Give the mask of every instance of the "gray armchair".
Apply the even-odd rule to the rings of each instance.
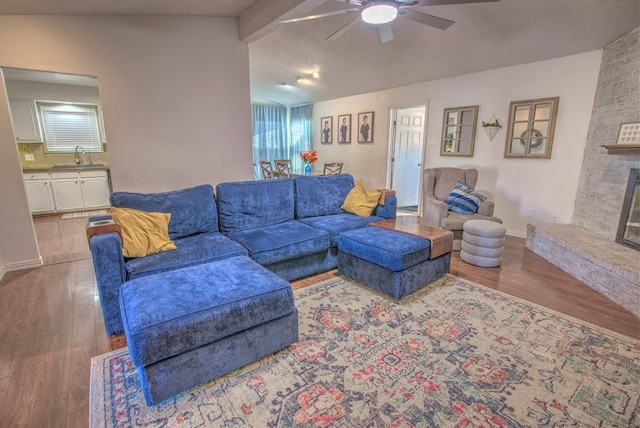
[[[501,219],[493,216],[494,202],[485,199],[480,205],[476,214],[468,215],[450,211],[444,201],[459,181],[474,189],[479,175],[477,169],[464,169],[447,167],[425,169],[423,176],[423,190],[424,194],[422,218],[425,225],[451,230],[454,234],[453,250],[459,251],[461,243],[464,223],[469,220],[476,219],[487,220],[502,223]]]

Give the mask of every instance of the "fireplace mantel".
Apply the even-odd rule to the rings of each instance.
[[[602,147],[608,150],[608,154],[613,155],[635,155],[640,154],[640,145],[622,144],[616,144],[612,145],[602,145]]]

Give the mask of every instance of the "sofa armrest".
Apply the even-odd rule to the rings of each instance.
[[[494,202],[492,201],[486,200],[482,202],[478,208],[478,214],[479,214],[491,217],[493,216],[494,208]]]
[[[110,232],[93,235],[89,239],[89,245],[91,250],[95,273],[106,330],[109,335],[119,334],[124,331],[120,312],[119,301],[119,291],[120,285],[126,281],[126,272],[124,262],[124,257],[122,251],[122,241],[118,232]]]
[[[121,227],[111,218],[106,218],[97,220],[91,219],[90,220],[87,225],[86,230],[87,239],[90,245],[92,235],[93,236],[99,234],[114,232],[118,233],[121,240],[123,240],[122,236]]]
[[[381,196],[378,205],[374,211],[374,215],[388,219],[396,219],[397,203],[397,199],[395,193],[395,191],[386,189],[379,189]]]
[[[395,196],[396,194],[397,193],[393,190],[387,189],[377,189],[381,194],[379,201],[380,206],[381,205],[385,205],[385,203],[386,197],[391,196]]]
[[[448,209],[447,205],[443,202],[432,197],[426,197],[423,201],[423,224],[432,227],[440,227],[442,219],[446,218],[448,214]]]

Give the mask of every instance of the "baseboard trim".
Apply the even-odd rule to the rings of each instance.
[[[5,265],[0,265],[0,282],[3,279],[7,271]]]
[[[523,238],[523,239],[527,237],[526,232],[523,232],[519,230],[511,229],[507,229],[506,234],[506,235],[514,237]]]
[[[27,260],[5,264],[5,268],[7,272],[31,269],[35,268],[39,268],[43,266],[43,261],[41,257],[37,259]]]

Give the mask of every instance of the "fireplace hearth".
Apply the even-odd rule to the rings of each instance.
[[[635,168],[631,168],[627,187],[623,204],[615,242],[640,251],[640,169]]]

